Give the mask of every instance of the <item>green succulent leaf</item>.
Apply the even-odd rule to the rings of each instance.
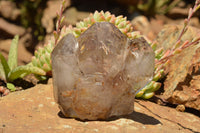
[[[154,92],[158,90],[161,86],[161,83],[154,81],[152,81],[148,84],[141,90],[136,94],[136,98],[139,98],[148,99],[154,96]]]
[[[9,52],[8,60],[8,64],[10,68],[10,70],[13,70],[16,66],[17,68],[17,55],[18,43],[19,37],[17,34],[12,41]]]
[[[10,73],[10,68],[4,56],[0,53],[0,61],[2,68],[0,69],[4,68],[3,69],[2,71],[1,69],[1,73],[5,73],[5,76],[3,76],[7,79],[9,71]]]
[[[144,93],[144,96],[143,94],[141,98],[144,99],[149,99],[154,96],[154,92],[150,92],[148,93]]]
[[[45,75],[46,73],[45,71],[39,68],[34,66],[27,65],[25,66],[19,66],[15,68],[9,73],[8,77],[9,81],[13,81],[18,78],[21,78],[26,75],[32,73],[38,75]]]
[[[46,80],[49,78],[47,76],[35,75],[36,78],[41,81]]]
[[[144,93],[143,89],[142,91],[141,89],[136,95],[135,97],[138,98],[142,97]]]
[[[11,83],[8,83],[6,84],[8,89],[11,91],[15,91],[16,89],[15,85]]]

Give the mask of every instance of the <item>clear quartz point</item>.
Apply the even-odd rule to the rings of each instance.
[[[106,22],[97,22],[85,31],[79,38],[75,38],[72,34],[68,34],[64,37],[61,40],[52,52],[52,69],[53,73],[54,95],[55,99],[59,106],[63,114],[67,117],[71,117],[78,118],[82,120],[89,120],[106,119],[112,116],[118,116],[132,113],[134,109],[133,106],[136,92],[150,82],[153,76],[154,68],[154,52],[143,37],[132,40],[129,39],[117,28],[113,24]]]

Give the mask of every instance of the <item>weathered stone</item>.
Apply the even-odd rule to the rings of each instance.
[[[106,22],[99,22],[101,23],[96,23],[87,30],[77,39],[71,34],[66,35],[58,44],[52,52],[52,63],[54,86],[54,92],[55,98],[65,116],[79,118],[83,120],[86,119],[92,120],[101,119],[106,119],[112,116],[124,115],[133,112],[134,98],[137,91],[145,86],[152,79],[154,68],[154,52],[145,40],[141,38],[130,40],[116,28],[113,24]]]
[[[0,30],[1,30],[6,33],[10,35],[14,35],[12,36],[17,35],[21,36],[26,33],[24,32],[26,31],[25,28],[24,28],[20,26],[18,26],[8,22],[2,18],[0,16]]]
[[[139,31],[148,38],[148,39],[153,40],[155,39],[158,33],[163,27],[163,22],[159,20],[155,20],[155,18],[153,19],[152,17],[149,21],[148,18],[145,16],[140,15],[135,17],[134,17],[131,22],[132,23],[135,30]]]
[[[67,9],[63,14],[64,17],[65,15],[65,18],[68,18],[63,21],[63,25],[76,25],[77,22],[84,19],[84,18],[88,17],[90,13],[88,12],[78,11],[75,7],[71,7]]]
[[[19,19],[20,13],[20,9],[18,9],[15,2],[5,0],[1,0],[0,3],[0,15],[7,19],[9,19],[13,21],[15,21],[18,17]],[[7,25],[6,27],[8,28]]]
[[[175,104],[183,104],[184,106],[200,110],[200,78],[200,73],[199,69],[200,65],[200,43],[196,44],[198,45],[191,46],[183,50],[181,53],[174,56],[170,59],[170,63],[166,69],[168,73],[167,77],[164,83],[164,89],[163,98],[169,102]],[[180,26],[171,25],[167,25],[160,33],[157,39],[159,45],[161,43],[165,50],[173,47],[180,33],[182,27]],[[194,38],[200,35],[200,31],[198,29],[191,27],[189,27],[187,31],[183,36],[181,42],[182,40],[182,43],[187,40],[191,42]]]
[[[177,111],[184,112],[185,110],[185,106],[183,105],[178,105],[176,108]]]

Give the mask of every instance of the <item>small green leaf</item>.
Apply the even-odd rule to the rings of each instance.
[[[142,91],[141,89],[136,95],[135,97],[137,98],[141,97],[144,93],[143,89]]]
[[[12,81],[18,78],[22,78],[22,75],[26,75],[32,73],[38,75],[45,75],[46,73],[45,71],[39,68],[34,66],[27,65],[25,66],[19,66],[15,68],[9,73],[8,77],[9,81]]]
[[[63,15],[60,22],[62,24],[65,19],[65,17]]]
[[[144,93],[144,96],[143,94],[141,98],[145,99],[149,99],[153,97],[154,96],[154,92],[150,92],[148,93]]]
[[[7,80],[8,74],[10,71],[10,69],[6,60],[4,56],[0,53],[0,60],[1,62],[0,63],[2,64],[4,73],[5,73],[6,80]]]
[[[12,41],[9,52],[8,60],[8,64],[10,68],[10,70],[13,70],[16,66],[17,68],[17,55],[18,43],[19,37],[17,34]]]
[[[0,63],[0,79],[6,80],[6,77],[3,66],[2,65],[1,60]]]
[[[11,91],[15,91],[16,89],[16,87],[11,83],[7,83],[7,88]]]
[[[41,81],[46,80],[47,80],[47,76],[37,75],[35,75],[36,78]]]

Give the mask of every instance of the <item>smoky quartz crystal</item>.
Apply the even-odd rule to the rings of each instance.
[[[132,113],[134,109],[134,101],[136,92],[143,88],[146,84],[150,82],[153,76],[154,70],[154,52],[150,46],[143,37],[131,40],[126,37],[115,25],[107,22],[96,22],[76,39],[72,34],[68,34],[62,38],[58,44],[54,49],[52,53],[52,69],[53,75],[54,97],[64,115],[68,117],[78,118],[82,120],[89,120],[106,119],[112,116],[118,116]]]

